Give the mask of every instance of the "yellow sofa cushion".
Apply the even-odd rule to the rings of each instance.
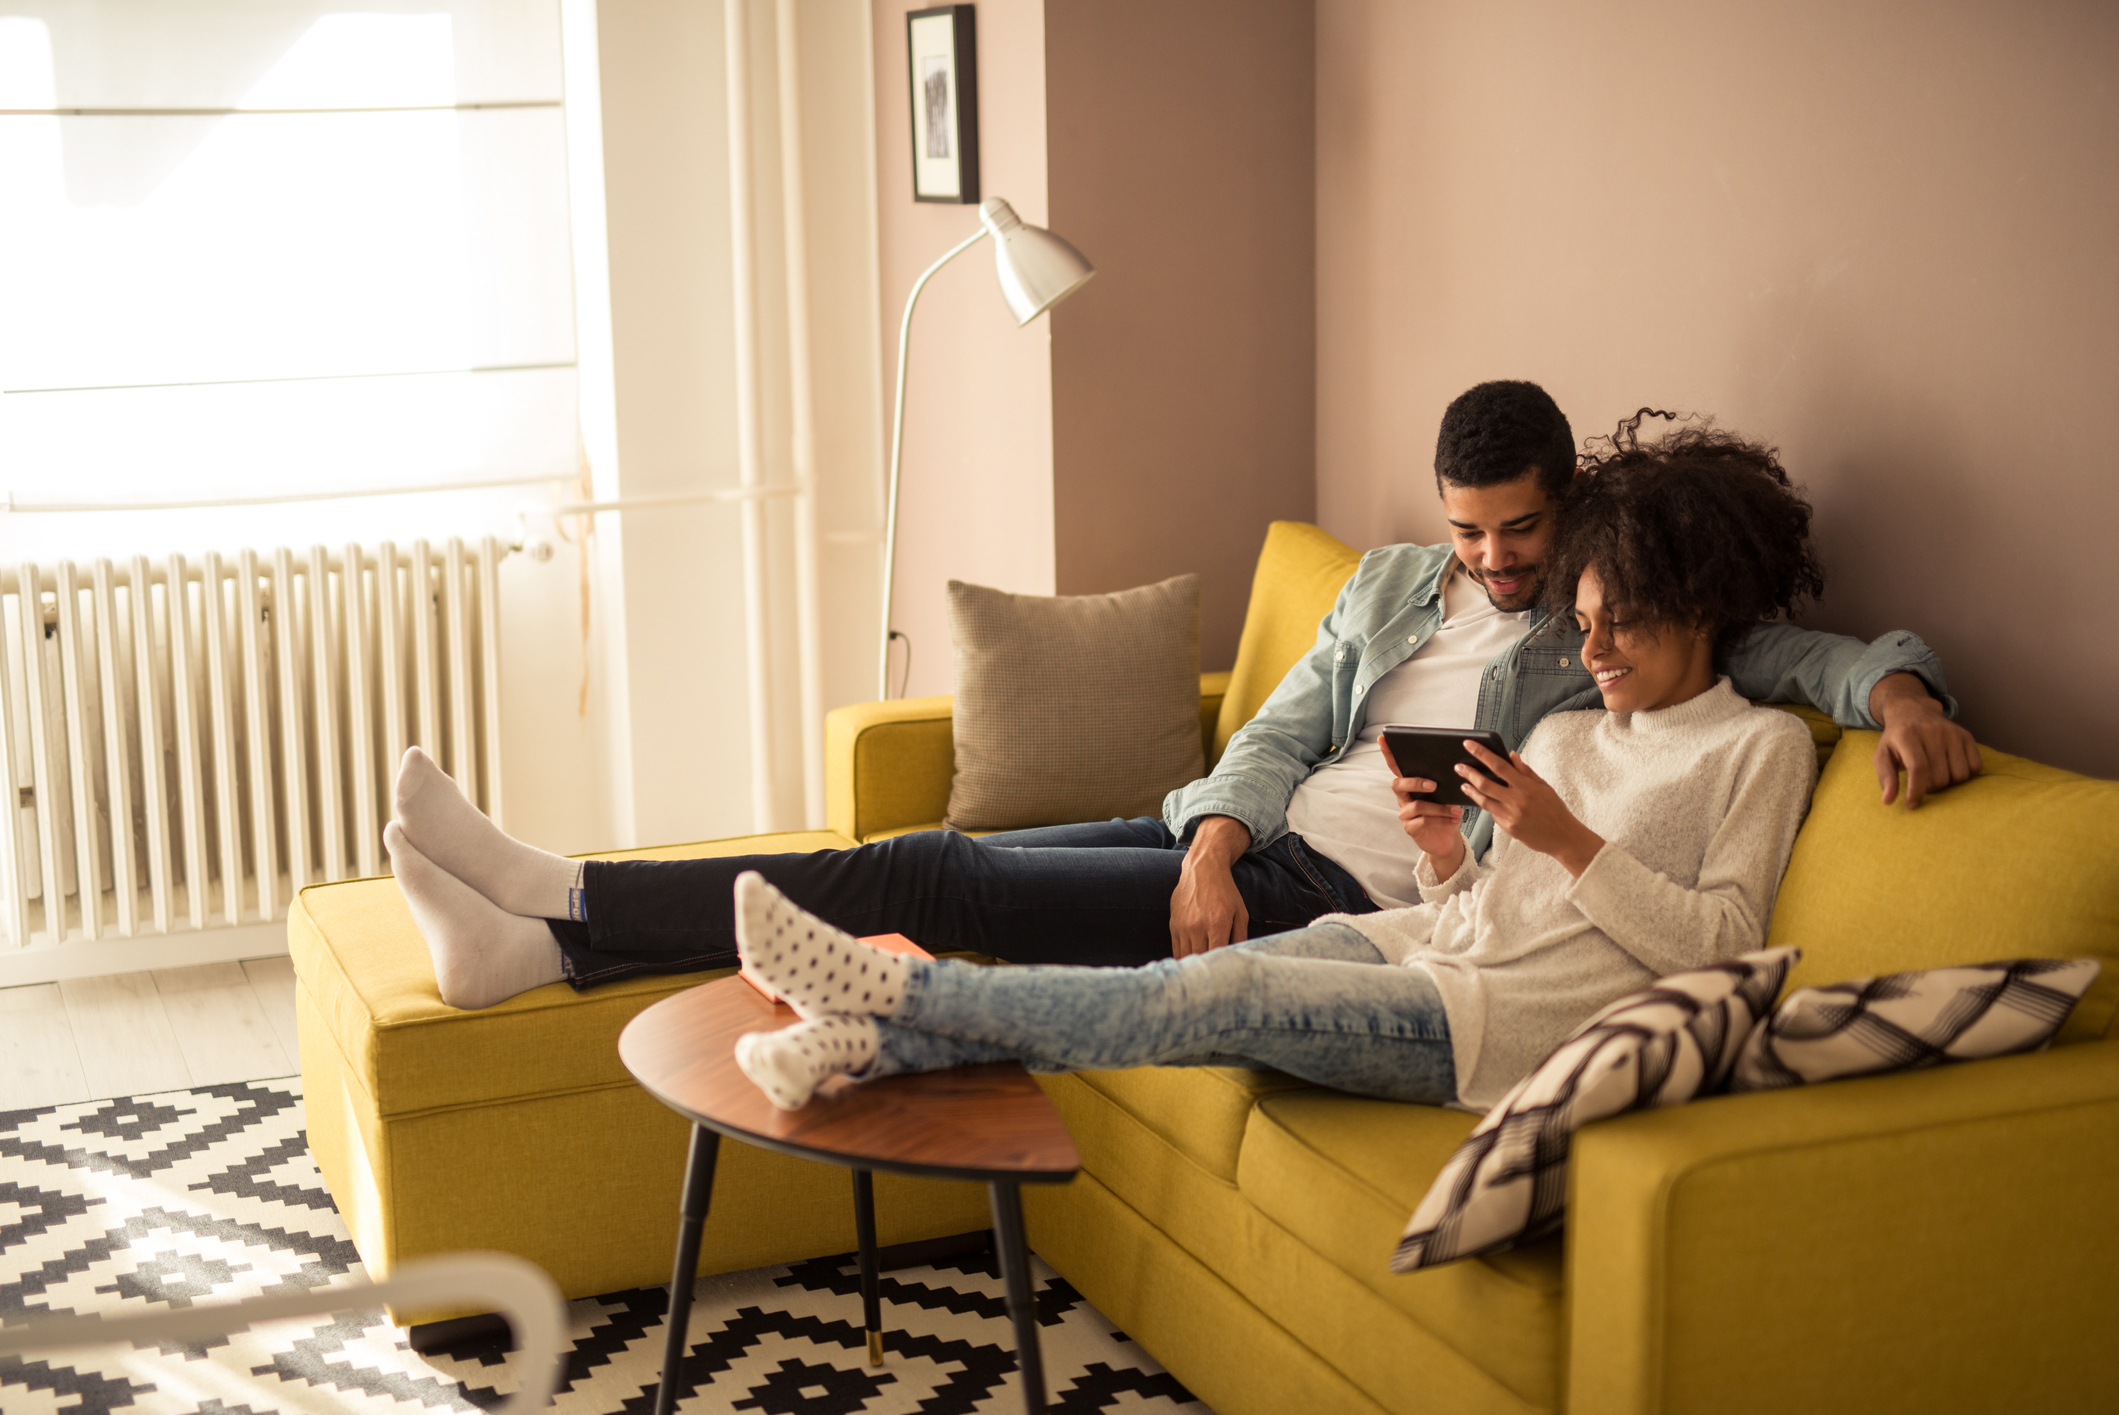
[[[1439,1367],[1433,1348],[1414,1360],[1426,1339],[1438,1342],[1500,1388],[1536,1409],[1555,1406],[1560,1379],[1561,1285],[1559,1240],[1402,1278],[1387,1271],[1389,1252],[1427,1184],[1477,1121],[1468,1113],[1347,1097],[1272,1071],[1222,1067],[1175,1067],[1080,1073],[1040,1078],[1072,1131],[1094,1179],[1170,1241],[1241,1290],[1388,1405],[1399,1404],[1393,1384],[1422,1372],[1439,1409],[1491,1408],[1467,1374]],[[1413,1317],[1421,1332],[1400,1324],[1393,1313]],[[1350,1302],[1348,1285],[1366,1297]]]
[[[2062,1029],[2061,1042],[2112,1036],[2119,1009],[2119,783],[2094,779],[1981,747],[1985,769],[1977,779],[1932,797],[1916,811],[1882,805],[1871,761],[1878,734],[1850,731],[1821,777],[1778,898],[1768,942],[1805,950],[1789,987],[1916,969],[2023,956],[2099,956],[2104,970]]]
[[[311,887],[303,891],[289,921],[289,947],[295,967],[335,1045],[384,1116],[559,1093],[580,1092],[630,1081],[612,1043],[627,1021],[651,1002],[723,975],[719,972],[634,977],[578,994],[565,982],[538,988],[482,1011],[459,1011],[441,1002],[428,952],[392,879],[382,878]],[[670,859],[847,848],[852,842],[831,832],[804,832],[613,853],[595,858]]]
[[[1260,1097],[1305,1084],[1277,1073],[1219,1068],[1145,1068],[1114,1072],[1078,1072],[1038,1078],[1059,1111],[1091,1171],[1122,1201],[1194,1256],[1229,1278],[1242,1271],[1256,1247],[1246,1232],[1258,1217],[1236,1188],[1236,1167],[1250,1110]]]
[[[1479,1117],[1454,1110],[1366,1099],[1320,1089],[1263,1098],[1250,1114],[1239,1165],[1239,1191],[1260,1211],[1343,1272],[1409,1315],[1464,1357],[1529,1400],[1552,1400],[1559,1384],[1563,1298],[1562,1246],[1559,1238],[1407,1275],[1392,1274],[1387,1265],[1393,1246],[1435,1175],[1476,1124]]]
[[[1119,1071],[1079,1072],[1081,1082],[1104,1096],[1203,1169],[1224,1183],[1234,1183],[1245,1127],[1254,1104],[1266,1096],[1307,1088],[1306,1083],[1276,1071],[1233,1067],[1143,1068]]]
[[[1396,1415],[1550,1415],[1560,1407],[1556,1361],[1527,1364],[1501,1379],[1260,1212],[1237,1192],[1180,1163],[1157,1196],[1162,1219],[1126,1201],[1102,1181],[1125,1171],[1134,1157],[1123,1145],[1106,1149],[1091,1141],[1083,1150],[1091,1165],[1069,1185],[1026,1188],[1024,1201],[1032,1245],[1096,1306],[1219,1410],[1234,1412],[1392,1412]],[[1353,1389],[1316,1389],[1325,1371]],[[1102,1106],[1086,1088],[1074,1087],[1074,1098]],[[1061,1101],[1072,1128],[1080,1118]]]
[[[1313,647],[1320,622],[1358,566],[1362,553],[1312,524],[1276,520],[1271,524],[1254,573],[1254,581],[1234,668],[1221,707],[1208,757],[1210,770],[1235,732],[1250,720],[1292,666]]]

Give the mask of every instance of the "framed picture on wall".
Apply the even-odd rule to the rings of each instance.
[[[914,195],[916,201],[972,205],[980,201],[974,8],[970,3],[917,10],[907,15]]]

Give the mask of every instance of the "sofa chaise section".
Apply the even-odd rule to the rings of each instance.
[[[440,1002],[427,952],[393,882],[386,878],[312,887],[302,893],[289,920],[309,1144],[364,1262],[379,1277],[411,1258],[450,1250],[488,1248],[518,1253],[545,1268],[570,1298],[668,1282],[688,1135],[686,1123],[635,1085],[618,1060],[616,1038],[633,1016],[657,1000],[729,972],[632,978],[577,994],[565,983],[539,988],[484,1011],[462,1012]],[[849,1180],[840,1170],[741,1145],[724,1146],[699,1271],[731,1271],[851,1250],[855,1246]],[[879,1240],[887,1245],[976,1231],[989,1223],[982,1185],[879,1174],[876,1179]],[[670,858],[842,848],[851,842],[826,831],[626,852],[606,858]],[[392,1313],[401,1322],[427,1322],[462,1313]]]

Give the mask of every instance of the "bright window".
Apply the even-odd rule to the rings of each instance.
[[[14,504],[149,503],[572,476],[577,454],[573,325],[557,0],[27,0],[0,0],[0,386],[0,481]],[[324,502],[264,510],[7,516],[5,558],[362,538],[489,530],[522,490]]]

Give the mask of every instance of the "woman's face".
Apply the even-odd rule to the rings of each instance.
[[[1627,605],[1607,605],[1603,587],[1593,567],[1582,572],[1574,594],[1577,625],[1584,632],[1583,663],[1593,673],[1607,709],[1621,712],[1653,711],[1686,701],[1714,686],[1711,640],[1692,626],[1647,624],[1633,619]]]

